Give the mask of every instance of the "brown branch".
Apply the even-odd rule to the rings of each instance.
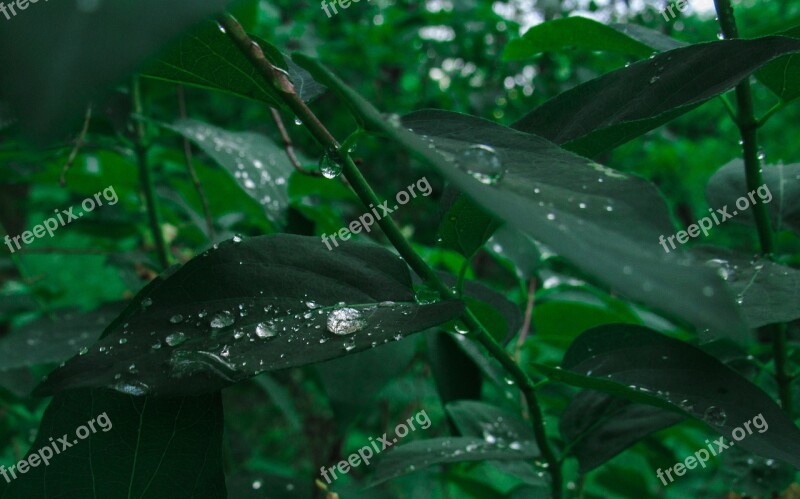
[[[82,129],[75,141],[74,146],[62,170],[62,173],[60,179],[60,184],[63,188],[66,184],[66,174],[73,164],[79,152],[85,141],[91,119],[92,111],[92,107],[90,103],[87,108]]]
[[[520,358],[520,352],[523,345],[529,332],[532,320],[532,315],[534,304],[534,299],[536,283],[536,279],[532,277],[529,281],[527,303],[525,312],[523,325],[520,331],[516,347],[515,356],[518,362]]]
[[[270,107],[271,114],[276,125],[280,133],[287,156],[294,168],[299,172],[306,175],[315,176],[321,176],[320,171],[309,170],[303,167],[294,152],[293,145],[289,136],[287,130],[277,109]]]
[[[186,167],[189,173],[195,188],[201,201],[210,241],[215,238],[214,221],[210,209],[208,201],[193,164],[193,156],[190,140],[184,136],[183,141],[184,154]],[[177,85],[177,94],[180,119],[187,119],[187,110],[184,89],[182,85]]]

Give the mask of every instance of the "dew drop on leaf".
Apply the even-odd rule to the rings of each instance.
[[[459,166],[464,170],[481,183],[488,185],[494,185],[500,180],[505,172],[503,165],[496,150],[488,145],[479,144],[470,146],[461,151],[459,158]]]
[[[346,335],[354,333],[366,327],[367,323],[362,318],[361,312],[353,308],[345,307],[336,309],[330,312],[327,318],[327,328],[329,332],[338,335]]]

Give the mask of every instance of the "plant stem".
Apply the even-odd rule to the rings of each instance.
[[[323,146],[327,154],[336,154],[343,164],[343,174],[364,205],[380,205],[380,200],[348,154],[298,95],[284,74],[276,68],[267,60],[259,46],[251,39],[233,16],[226,14],[218,19],[228,35],[265,80],[277,89],[284,102],[302,122],[318,143]],[[561,497],[561,471],[560,464],[549,444],[544,428],[543,415],[535,393],[535,386],[530,378],[480,323],[468,307],[462,319],[479,341],[503,366],[516,381],[526,400],[531,415],[535,437],[552,478],[552,496],[557,499]],[[442,298],[457,299],[456,293],[450,289],[414,250],[390,217],[384,217],[377,221],[387,238],[417,275],[441,294]]]
[[[139,169],[141,186],[144,192],[150,226],[153,236],[162,271],[169,267],[168,255],[159,220],[158,207],[155,200],[154,185],[150,173],[147,158],[148,149],[145,143],[145,132],[143,120],[136,119],[134,123],[135,131],[135,150]],[[141,94],[138,76],[135,76],[132,81],[131,92],[133,99],[134,113],[141,116],[143,112]]]
[[[738,111],[736,121],[742,140],[747,191],[753,191],[763,184],[761,158],[759,158],[757,133],[759,128],[771,114],[773,109],[759,122],[755,117],[752,93],[748,77],[736,86],[736,96]],[[782,406],[785,412],[791,416],[792,412],[791,389],[791,378],[786,371],[786,362],[788,351],[786,325],[776,325],[769,328],[773,338],[773,355],[775,366],[775,377]],[[760,203],[752,206],[760,243],[761,253],[769,259],[773,250],[773,245],[771,224],[766,204]],[[721,29],[725,39],[734,39],[739,37],[734,12],[730,0],[715,0],[715,5]]]
[[[209,240],[213,241],[216,238],[215,233],[213,217],[210,210],[209,203],[201,183],[194,167],[193,160],[192,147],[188,138],[183,137],[182,141],[184,150],[185,165],[200,199],[203,210],[207,228]],[[180,118],[184,120],[188,118],[184,88],[182,85],[178,85],[176,90],[177,94],[179,113]]]

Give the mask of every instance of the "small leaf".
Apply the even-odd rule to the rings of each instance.
[[[449,207],[443,216],[438,231],[441,238],[441,243],[444,248],[453,250],[459,253],[467,259],[471,258],[487,241],[502,223],[492,216],[465,196],[459,195]]]
[[[682,415],[652,406],[631,403],[629,401],[594,391],[581,391],[570,403],[559,422],[559,429],[570,451],[579,461],[581,473],[586,473],[598,467],[650,434],[675,424],[685,419]]]
[[[289,203],[288,190],[288,179],[292,172],[293,168],[284,150],[263,135],[250,132],[232,132],[195,120],[181,120],[172,125],[164,126],[192,140],[207,154],[225,168],[246,193],[262,205],[269,219],[273,222],[280,222]]]
[[[707,353],[686,343],[636,325],[608,325],[591,329],[580,336],[565,353],[561,369],[537,366],[554,380],[619,396],[634,401],[689,415],[721,433],[727,441],[732,441],[732,431],[759,416],[766,422],[757,428],[755,423],[751,423],[751,433],[733,443],[760,455],[781,459],[800,469],[800,431],[775,402],[760,388]]]
[[[771,220],[773,231],[792,230],[800,235],[800,164],[779,165],[766,165],[762,169],[763,184],[752,193],[755,202],[766,204]],[[730,214],[739,211],[731,220],[740,223],[755,224],[752,206],[753,203],[749,197],[743,160],[735,159],[722,167],[712,176],[706,187],[706,196],[711,207],[723,209],[727,204]],[[736,202],[741,196],[747,200],[749,208],[745,210],[737,210]]]
[[[308,364],[365,350],[454,319],[463,313],[463,305],[459,300],[419,306],[415,301],[408,269],[400,259],[378,246],[345,242],[335,251],[328,251],[317,237],[278,235],[225,243],[174,269],[141,291],[122,315],[109,326],[103,338],[85,354],[72,358],[65,366],[53,372],[37,391],[41,394],[51,394],[61,390],[82,387],[109,387],[128,394],[190,395],[206,393],[238,382],[261,372]]]
[[[706,265],[715,269],[725,280],[736,299],[750,328],[756,328],[765,325],[792,321],[800,318],[800,304],[797,300],[800,290],[800,270],[779,264],[762,257],[752,257],[714,247],[698,247],[693,249],[694,253],[707,259]]]

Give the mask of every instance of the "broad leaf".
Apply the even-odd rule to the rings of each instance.
[[[41,463],[7,484],[5,480],[0,480],[0,496],[4,499],[25,499],[94,498],[115,499],[140,498],[223,499],[227,496],[222,461],[222,437],[223,419],[220,393],[214,393],[194,398],[167,398],[135,397],[100,389],[75,391],[56,396],[46,411],[29,455],[54,444],[64,434],[72,447],[62,450],[63,444],[57,442],[59,454],[52,453],[48,467]],[[109,421],[101,420],[107,430],[94,421],[96,431],[83,440],[77,440],[77,429],[104,413]]]
[[[425,468],[433,465],[469,461],[478,461],[502,459],[516,460],[529,459],[538,455],[538,451],[535,447],[527,446],[512,448],[504,444],[490,443],[481,438],[465,437],[445,437],[418,441],[400,446],[388,452],[380,462],[371,484],[373,486],[381,483]]]
[[[58,311],[53,313],[53,317],[42,317],[15,330],[0,340],[0,370],[5,370],[51,363],[59,363],[70,358],[83,348],[88,348],[101,334],[104,329],[119,313],[123,307],[121,303],[108,304],[88,313],[80,313],[76,311]]]
[[[800,55],[796,54],[792,54],[780,58],[772,62],[767,65],[757,73],[758,79],[774,92],[779,98],[785,102],[791,101],[800,97]],[[800,38],[800,26],[797,26],[784,32],[779,35],[796,38]]]
[[[0,75],[0,86],[5,97],[15,108],[16,114],[29,130],[43,138],[52,137],[73,119],[77,121],[84,112],[89,101],[101,96],[106,90],[119,83],[165,43],[173,39],[199,21],[223,9],[228,2],[221,0],[142,0],[134,2],[59,2],[32,4],[10,22],[3,20],[3,28],[0,32],[0,64],[4,69]]]
[[[566,442],[570,453],[576,456],[579,462],[581,474],[591,471],[650,434],[675,424],[685,419],[682,415],[652,406],[631,403],[624,399],[593,391],[584,391],[574,397],[559,421],[559,430]]]
[[[700,247],[693,250],[697,255],[707,259],[706,265],[716,269],[725,280],[741,309],[744,317],[750,327],[755,328],[765,325],[792,321],[800,318],[800,304],[797,299],[800,294],[800,270],[779,264],[762,257],[753,257],[712,247]]]
[[[604,281],[620,291],[655,308],[669,312],[715,334],[743,340],[746,334],[732,299],[720,278],[701,266],[688,263],[664,252],[658,243],[659,236],[674,233],[665,205],[655,188],[644,180],[621,173],[566,151],[545,140],[474,117],[440,111],[421,111],[405,117],[402,125],[387,122],[376,109],[315,60],[296,54],[296,59],[317,78],[342,97],[356,116],[370,129],[380,131],[421,159],[434,166],[459,188],[496,216],[534,237],[588,273]]]
[[[55,372],[38,389],[44,395],[70,388],[107,386],[129,394],[192,395],[210,392],[263,372],[322,361],[382,345],[455,318],[464,311],[461,302],[453,301],[427,305],[416,305],[407,266],[382,247],[345,242],[335,251],[328,251],[318,238],[280,235],[228,242],[199,256],[139,293],[127,310],[108,329],[105,336],[86,353],[75,357]]]
[[[426,336],[427,348],[426,352],[438,393],[443,405],[456,400],[473,399],[480,399],[481,395],[482,379],[481,371],[475,361],[460,348],[459,341],[451,334],[441,331]],[[482,357],[481,351],[477,354]]]
[[[548,21],[532,27],[519,39],[510,40],[503,53],[503,60],[522,60],[546,52],[568,48],[578,48],[595,51],[617,52],[646,58],[655,51],[671,50],[685,44],[655,31],[635,25],[617,24],[609,26],[587,18],[576,16]]]
[[[800,234],[800,164],[779,165],[766,165],[762,169],[762,176],[765,187],[759,186],[753,196],[756,202],[766,204],[771,217],[772,229],[776,231],[785,230],[792,230]],[[741,159],[736,159],[721,167],[711,178],[705,188],[709,205],[715,208],[722,208],[727,205],[731,214],[737,210],[739,213],[730,220],[741,223],[755,224],[752,207],[746,210],[738,210],[736,206],[737,199],[744,197],[750,206],[754,203],[749,199],[744,165]]]
[[[556,369],[539,366],[554,380],[607,393],[691,416],[723,434],[727,441],[732,441],[732,431],[760,415],[766,422],[767,430],[758,430],[751,423],[751,433],[734,443],[758,454],[783,460],[800,468],[800,431],[775,402],[760,388],[710,355],[691,345],[640,326],[628,325],[609,325],[591,329],[579,337],[566,352],[561,367]]]
[[[263,102],[275,107],[283,105],[276,89],[264,80],[248,59],[235,45],[215,21],[206,21],[172,46],[159,58],[144,70],[143,75],[148,77],[225,92],[230,94]],[[274,47],[264,40],[256,39],[268,59],[274,64],[287,71],[298,92],[306,101],[322,93],[324,89],[313,81],[307,73],[289,61]]]
[[[221,165],[232,176],[245,192],[262,205],[269,219],[274,222],[282,220],[285,211],[289,204],[288,187],[288,179],[292,172],[293,168],[284,150],[265,136],[251,132],[232,132],[195,120],[181,120],[167,127],[193,141],[207,154]]]
[[[784,37],[767,37],[753,40],[727,40],[693,45],[661,53],[652,58],[632,64],[580,85],[551,99],[512,125],[516,129],[541,136],[580,154],[592,156],[611,149],[669,121],[710,99],[729,90],[764,64],[782,55],[800,51],[800,40]]]

